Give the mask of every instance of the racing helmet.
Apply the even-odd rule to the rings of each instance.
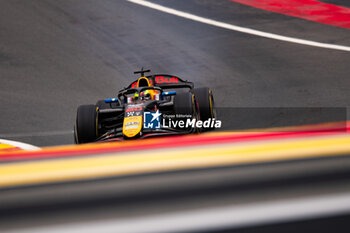
[[[155,95],[158,94],[158,91],[154,90],[147,90],[139,94],[142,99],[149,99],[153,100]],[[150,87],[152,86],[150,80],[148,78],[144,77],[140,77],[137,82],[137,87]]]

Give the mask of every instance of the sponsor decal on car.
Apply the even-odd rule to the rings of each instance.
[[[164,84],[164,83],[168,84],[175,83],[179,83],[179,78],[177,77],[172,76],[174,77],[169,76],[171,77],[163,76],[156,76],[154,79],[156,84]],[[135,88],[139,87],[137,85],[138,82],[136,81],[131,84],[131,88]],[[153,80],[150,78],[148,79],[150,86],[154,86]]]
[[[139,122],[133,121],[135,122],[129,122],[124,125],[127,126],[134,125],[138,125],[141,123]]]
[[[164,83],[178,83],[179,81],[180,80],[176,77],[168,77],[160,76],[156,76],[155,78],[155,82],[159,84]]]
[[[128,117],[136,116],[140,116],[142,115],[143,107],[139,105],[131,105],[126,109],[125,114],[125,116]]]
[[[123,134],[127,137],[133,137],[140,133],[142,128],[142,115],[137,115],[139,116],[132,116],[126,117],[124,118],[123,127]]]

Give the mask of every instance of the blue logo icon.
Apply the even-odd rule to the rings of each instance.
[[[144,112],[144,126],[143,124],[144,129],[157,129],[161,128],[161,123],[160,125],[161,119],[161,112],[160,114],[158,109],[156,112]]]

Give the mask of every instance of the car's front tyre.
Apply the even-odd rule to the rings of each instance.
[[[84,143],[92,142],[96,140],[98,136],[98,127],[97,129],[98,119],[97,115],[98,107],[95,105],[82,105],[78,107],[74,132],[75,136],[75,141],[77,144]]]

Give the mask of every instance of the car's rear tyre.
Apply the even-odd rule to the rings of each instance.
[[[187,119],[191,119],[196,118],[197,121],[198,117],[198,106],[196,102],[194,94],[190,92],[181,92],[177,94],[176,95],[174,99],[174,112],[176,116],[176,120],[183,120],[186,124]],[[188,127],[183,127],[188,130],[192,129],[194,128]]]
[[[202,87],[204,88],[197,88],[193,90],[193,92],[196,98],[196,100],[199,106],[199,110],[200,120],[205,121],[209,119],[214,119],[216,116],[214,105],[214,99],[213,94],[210,88],[206,87]],[[206,129],[207,130],[211,128]]]
[[[75,130],[74,128],[75,134],[75,141],[77,144],[84,143],[92,142],[96,140],[98,135],[97,123],[98,123],[97,113],[98,107],[95,105],[80,105],[77,111]]]

